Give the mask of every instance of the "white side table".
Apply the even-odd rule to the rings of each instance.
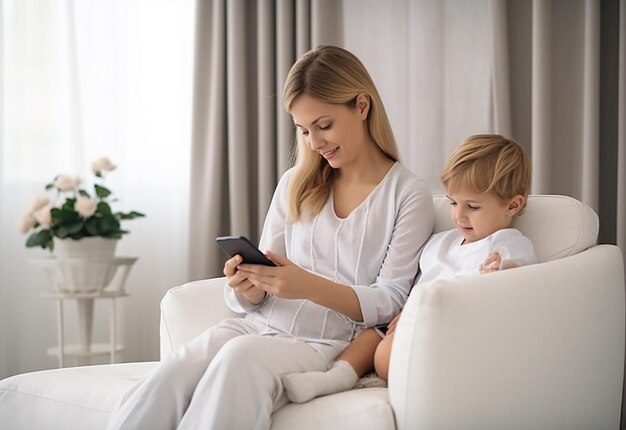
[[[121,297],[126,297],[125,284],[130,270],[136,261],[137,257],[115,257],[111,258],[92,258],[88,259],[72,258],[45,258],[34,260],[35,264],[42,268],[49,275],[55,290],[42,294],[43,298],[54,299],[57,303],[57,328],[58,346],[47,349],[48,354],[59,357],[59,368],[65,367],[65,357],[74,357],[78,364],[88,364],[90,358],[96,356],[109,355],[110,364],[116,362],[116,354],[123,350],[123,345],[116,343],[116,300]],[[109,323],[110,338],[108,343],[92,343],[94,301],[98,299],[109,299],[111,304],[110,308]],[[64,300],[76,300],[78,310],[80,343],[76,344],[65,345],[64,326],[64,311],[63,304]],[[79,290],[81,281],[88,286],[87,290]],[[68,284],[72,289],[66,288]]]

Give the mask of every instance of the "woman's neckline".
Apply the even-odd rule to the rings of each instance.
[[[341,221],[347,220],[349,218],[371,199],[372,197],[387,179],[400,163],[397,161],[395,161],[388,170],[382,178],[363,200],[355,207],[351,210],[349,214],[344,217],[340,217],[335,210],[334,197],[332,188],[329,196],[331,213],[337,219]]]

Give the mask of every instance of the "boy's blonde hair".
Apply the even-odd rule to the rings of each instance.
[[[477,134],[467,138],[453,151],[448,160],[441,176],[442,183],[448,192],[453,192],[461,188],[466,188],[475,192],[484,193],[493,193],[502,203],[506,202],[516,195],[522,195],[525,200],[519,213],[525,208],[531,184],[531,165],[526,151],[515,141],[496,134]]]
[[[289,112],[295,99],[302,95],[307,94],[323,102],[334,104],[342,104],[351,109],[356,109],[356,97],[363,92],[369,97],[370,105],[366,120],[369,133],[380,150],[391,160],[399,161],[399,153],[388,118],[381,99],[373,81],[366,69],[359,59],[347,50],[334,46],[320,46],[303,55],[291,68],[285,82],[283,93],[284,108]],[[329,197],[334,178],[335,171],[321,155],[309,147],[298,132],[296,161],[288,189],[288,208],[290,221],[296,221],[302,216],[303,210],[312,215],[319,213]]]

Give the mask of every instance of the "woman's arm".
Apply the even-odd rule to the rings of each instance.
[[[272,267],[256,265],[243,264],[239,266],[239,271],[252,283],[268,293],[275,296],[286,299],[307,299],[322,306],[327,307],[347,316],[356,321],[364,321],[358,297],[355,291],[352,287],[334,282],[303,269],[293,263],[285,257],[273,252],[267,252],[267,256],[280,267]]]
[[[387,323],[401,310],[415,281],[419,266],[419,258],[421,250],[432,233],[434,221],[434,212],[432,194],[421,181],[414,180],[394,202],[398,207],[391,239],[387,245],[387,251],[378,275],[374,283],[369,285],[359,285],[353,286],[359,300],[365,325],[370,326]]]
[[[224,291],[225,300],[229,308],[236,312],[249,312],[259,307],[267,297],[267,293],[261,289],[248,279],[247,274],[241,271],[236,267],[242,262],[230,258],[224,265],[224,274],[229,278]],[[291,170],[288,170],[281,178],[276,188],[265,220],[259,248],[264,249],[271,249],[281,253],[285,253],[285,245],[284,234],[286,219],[286,210],[284,202],[288,182]]]

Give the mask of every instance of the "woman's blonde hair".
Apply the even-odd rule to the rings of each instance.
[[[369,111],[366,119],[369,132],[373,140],[382,152],[393,161],[399,161],[399,152],[381,99],[371,77],[360,60],[347,50],[334,46],[319,46],[305,54],[292,66],[286,79],[283,92],[284,107],[289,112],[295,100],[303,94],[307,94],[323,102],[334,104],[342,104],[351,109],[355,109],[357,96],[361,93],[368,94],[370,101]],[[323,157],[307,145],[302,137],[298,132],[296,159],[288,190],[288,207],[290,221],[297,221],[305,211],[311,215],[318,214],[329,197],[334,177],[335,171]]]
[[[496,134],[478,134],[465,139],[453,152],[447,162],[441,177],[442,183],[449,193],[460,188],[466,188],[476,192],[483,193],[493,192],[502,203],[506,202],[516,195],[522,195],[525,200],[518,214],[522,212],[526,204],[531,184],[531,165],[526,151],[515,141]]]

